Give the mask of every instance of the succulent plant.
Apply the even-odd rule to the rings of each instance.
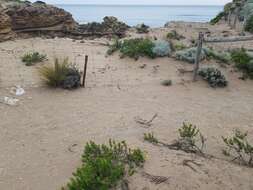
[[[203,76],[203,79],[207,81],[211,87],[215,88],[216,87],[223,87],[227,86],[228,83],[225,77],[221,72],[221,71],[216,68],[209,67],[207,68],[202,68],[198,73],[202,78]]]

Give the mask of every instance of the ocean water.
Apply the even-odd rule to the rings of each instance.
[[[56,5],[59,7],[64,9],[68,11],[72,14],[76,21],[81,23],[94,22],[92,21],[101,22],[104,16],[115,16],[129,25],[132,26],[142,23],[144,23],[152,27],[159,27],[164,26],[165,23],[169,21],[174,21],[207,22],[219,13],[223,8],[222,6],[162,6],[158,6],[126,5]]]

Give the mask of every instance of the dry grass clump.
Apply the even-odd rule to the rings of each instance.
[[[68,59],[64,59],[63,62],[60,63],[58,59],[55,59],[53,67],[51,64],[50,66],[46,65],[39,68],[39,72],[42,78],[47,85],[51,87],[61,87],[66,89],[70,89],[79,87],[80,85],[80,81],[81,77],[79,72],[78,71],[73,65],[69,64]]]

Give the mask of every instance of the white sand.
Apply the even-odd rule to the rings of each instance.
[[[169,177],[168,183],[157,185],[151,183],[139,173],[129,179],[131,190],[165,190],[172,189],[189,190],[193,189],[206,190],[241,190],[253,190],[252,169],[231,163],[222,153],[223,143],[221,137],[229,135],[237,128],[249,132],[252,141],[253,133],[253,81],[242,81],[238,79],[239,73],[230,72],[232,68],[222,69],[229,82],[229,87],[222,89],[213,89],[200,79],[195,83],[191,82],[192,74],[179,75],[178,68],[193,68],[189,64],[176,61],[171,58],[161,58],[153,60],[142,58],[137,62],[131,59],[119,59],[118,54],[105,58],[107,47],[86,41],[85,43],[73,42],[69,39],[45,39],[35,38],[11,41],[0,44],[0,96],[11,96],[8,89],[15,85],[21,85],[26,89],[26,94],[19,98],[21,103],[15,108],[0,103],[1,120],[0,125],[0,189],[11,190],[55,190],[67,183],[72,173],[80,164],[80,159],[85,143],[91,139],[99,143],[106,143],[110,137],[119,140],[126,140],[131,147],[139,147],[145,151],[147,160],[143,170],[151,174]],[[64,57],[68,56],[71,61],[77,63],[82,69],[85,54],[89,55],[87,82],[87,88],[70,91],[59,89],[49,89],[42,84],[37,72],[37,67],[26,67],[20,60],[20,56],[31,50],[47,53],[49,60],[43,64],[51,63],[54,57]],[[161,140],[168,143],[177,138],[177,130],[184,120],[196,124],[207,139],[207,145],[206,152],[222,159],[206,159],[182,152],[154,146],[143,141],[143,133],[152,132]],[[149,129],[143,128],[134,121],[134,117],[138,116],[145,119],[150,119],[155,113],[159,114]],[[183,159],[193,159],[202,166],[193,166],[197,171],[182,165]],[[174,86],[166,87],[160,85],[161,80],[171,79]],[[144,69],[138,68],[144,64],[148,65]],[[162,35],[160,29],[154,33]],[[213,61],[206,64],[217,64]]]

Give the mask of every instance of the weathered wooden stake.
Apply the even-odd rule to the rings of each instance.
[[[198,39],[198,43],[196,55],[195,61],[194,72],[193,81],[196,81],[198,73],[199,67],[200,57],[201,55],[203,42],[204,36],[202,32],[200,32],[199,35]]]
[[[87,72],[88,56],[89,55],[86,55],[85,58],[84,70],[83,75],[82,87],[85,88],[86,72]]]

